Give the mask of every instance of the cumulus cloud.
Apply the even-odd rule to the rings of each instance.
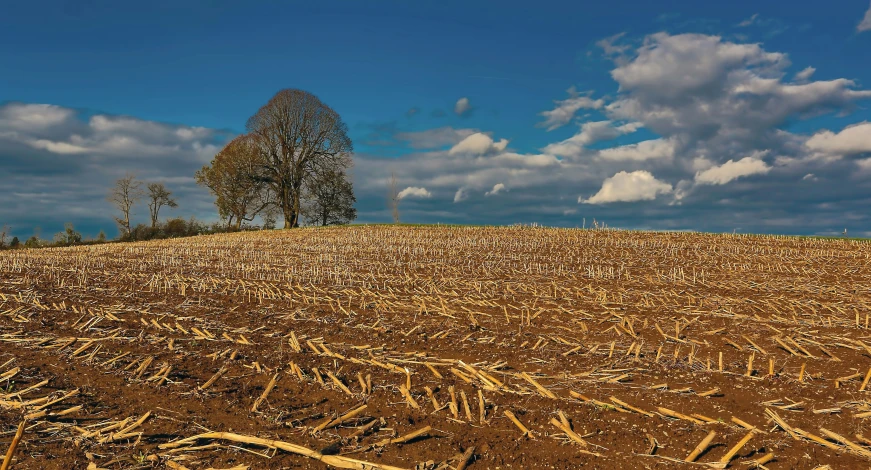
[[[607,120],[602,121],[596,121],[586,122],[581,125],[581,130],[576,134],[568,139],[555,143],[550,144],[543,148],[542,151],[552,155],[564,157],[576,157],[581,155],[588,145],[601,141],[614,139],[622,135],[634,132],[641,126],[637,123],[631,123],[615,126],[613,121]]]
[[[461,116],[468,112],[471,108],[470,102],[467,97],[461,97],[456,103],[454,107],[454,112],[459,116]]]
[[[0,161],[4,162],[0,175],[0,186],[22,189],[17,197],[10,192],[0,192],[0,220],[10,221],[17,234],[25,235],[36,225],[52,230],[67,221],[85,224],[85,234],[89,224],[113,233],[112,209],[104,196],[114,180],[127,172],[133,172],[142,180],[165,182],[176,195],[185,214],[205,219],[216,219],[216,214],[208,192],[194,184],[193,173],[211,159],[231,136],[221,131],[199,127],[167,124],[130,117],[101,114],[86,115],[74,109],[48,104],[7,103],[0,106]],[[133,214],[139,221],[148,216],[140,206]]]
[[[641,161],[659,159],[672,159],[675,153],[676,145],[674,141],[670,139],[654,139],[632,144],[605,149],[599,152],[598,157],[603,160],[620,161],[630,160],[635,161]]]
[[[573,136],[544,144],[537,152],[507,150],[508,141],[495,139],[490,131],[476,130],[451,144],[406,155],[395,161],[398,175],[408,185],[427,188],[434,194],[452,194],[461,205],[438,209],[440,199],[418,209],[441,219],[469,222],[506,223],[520,220],[564,222],[565,212],[586,201],[584,216],[608,217],[611,226],[647,226],[661,228],[713,228],[752,218],[762,224],[775,223],[784,230],[808,230],[807,224],[794,216],[797,206],[810,205],[820,198],[850,201],[871,190],[871,185],[856,180],[856,167],[871,169],[871,161],[859,160],[863,153],[849,154],[855,158],[839,163],[836,158],[814,159],[809,156],[822,151],[824,137],[849,137],[851,132],[824,134],[801,134],[786,130],[793,121],[831,113],[845,115],[871,94],[845,79],[817,80],[807,68],[795,76],[787,54],[710,35],[661,33],[648,36],[640,47],[629,49],[612,41],[613,73],[618,92],[599,101],[571,89],[569,98],[586,98],[585,105],[604,116],[580,123]],[[355,188],[380,196],[385,186],[379,183],[386,159],[360,155],[355,165]],[[581,109],[545,115],[544,128],[572,122]],[[820,183],[806,185],[798,198],[780,196],[794,193],[793,185],[812,172]],[[490,193],[498,183],[512,190],[497,197],[475,198],[470,195]],[[848,213],[849,203],[838,203],[826,211]],[[628,144],[621,139],[635,132],[644,136]],[[632,204],[605,204],[619,201],[644,203],[644,211]],[[833,187],[827,182],[851,180],[852,184]],[[697,214],[715,212],[718,217],[700,219]],[[555,110],[571,103],[557,102]],[[747,217],[764,211],[766,217]],[[596,213],[604,204],[608,212]],[[856,220],[866,220],[860,211]],[[814,221],[823,225],[824,216]]]
[[[632,172],[621,171],[604,181],[600,190],[594,195],[587,199],[579,198],[578,203],[595,204],[601,204],[617,202],[629,202],[649,200],[653,200],[660,194],[666,194],[672,192],[672,185],[658,180],[648,171],[639,170]]]
[[[505,185],[502,183],[496,183],[491,190],[485,193],[485,196],[493,196],[505,191],[506,191]]]
[[[547,131],[551,131],[561,127],[571,121],[577,111],[581,109],[599,109],[603,107],[604,103],[603,99],[593,100],[589,96],[579,94],[574,86],[566,90],[570,97],[564,100],[555,101],[556,106],[553,110],[545,111],[539,114],[546,119],[537,125],[539,127],[546,127]]]
[[[477,155],[482,155],[490,153],[504,151],[509,141],[505,139],[495,142],[491,137],[486,134],[478,132],[470,135],[452,147],[449,151],[450,155],[462,154]]]
[[[864,121],[859,123],[848,126],[836,134],[829,130],[820,131],[812,136],[805,142],[805,146],[812,151],[835,156],[850,156],[863,153],[871,152],[871,122]]]
[[[93,115],[86,121],[79,118],[74,110],[48,105],[27,105],[9,104],[0,109],[0,128],[16,129],[16,133],[0,131],[0,137],[55,154],[86,154],[129,158],[138,157],[171,156],[187,151],[197,154],[203,162],[220,150],[211,140],[219,133],[212,129],[197,127],[172,125],[123,116]]]
[[[744,177],[757,174],[767,174],[772,168],[757,156],[749,156],[737,161],[730,160],[719,166],[715,166],[695,174],[695,180],[696,184],[719,185],[723,185],[738,178]]]
[[[71,109],[49,104],[8,103],[0,107],[0,129],[30,131],[39,131],[68,122],[75,116],[76,112]]]
[[[849,107],[857,100],[871,97],[871,91],[854,89],[855,82],[845,79],[799,83],[786,83],[782,80],[789,61],[785,54],[765,51],[759,44],[741,44],[724,41],[721,37],[696,34],[670,35],[666,33],[658,33],[648,37],[633,59],[616,67],[610,74],[618,82],[621,96],[605,108],[612,118],[641,122],[647,128],[664,137],[680,135],[688,145],[704,145],[709,148],[729,149],[736,153],[757,150],[761,141],[778,138],[776,130],[791,117],[801,117]]]
[[[433,195],[425,188],[421,187],[407,187],[398,193],[398,199],[404,199],[409,197],[416,198],[429,198]]]
[[[860,32],[871,30],[871,7],[870,5],[867,11],[866,11],[864,16],[861,22],[857,26],[857,31]]]

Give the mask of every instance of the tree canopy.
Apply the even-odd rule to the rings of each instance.
[[[226,219],[229,226],[239,229],[244,221],[249,221],[273,202],[269,187],[260,175],[260,156],[248,135],[242,135],[231,141],[214,157],[210,164],[197,171],[195,177],[198,184],[208,187],[216,199],[215,203],[222,218]]]
[[[269,186],[275,196],[275,203],[283,215],[285,228],[298,226],[302,207],[303,191],[319,174],[351,167],[352,142],[347,133],[347,126],[336,112],[312,94],[302,90],[284,89],[277,93],[248,120],[246,129],[259,157],[258,177]]]

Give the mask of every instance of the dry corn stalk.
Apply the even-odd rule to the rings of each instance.
[[[251,412],[256,412],[263,401],[265,401],[269,394],[271,392],[280,376],[277,372],[271,379],[265,388],[263,392],[252,405]]]
[[[157,447],[162,448],[173,448],[186,443],[191,443],[201,439],[224,440],[235,442],[279,449],[291,453],[308,457],[322,462],[330,466],[346,469],[365,470],[405,470],[403,468],[377,463],[363,461],[337,455],[325,455],[311,449],[298,445],[283,441],[267,439],[227,432],[209,432],[190,437],[173,443],[171,447],[164,444]]]
[[[505,410],[504,415],[510,419],[522,432],[523,436],[527,436],[531,439],[534,439],[534,437],[531,433],[531,431],[518,420],[514,414],[514,413],[509,410]]]
[[[22,421],[19,425],[11,443],[4,457],[2,464],[0,464],[0,470],[8,470],[10,467],[16,450],[23,435],[25,427],[26,421]]]

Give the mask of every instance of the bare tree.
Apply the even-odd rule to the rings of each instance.
[[[197,171],[195,177],[198,184],[208,187],[216,199],[215,203],[222,218],[226,219],[229,227],[240,228],[243,221],[253,220],[260,212],[270,208],[274,202],[268,186],[259,176],[260,158],[249,136],[244,135],[236,138],[225,146],[213,159],[210,164]]]
[[[302,206],[302,213],[307,221],[323,226],[348,223],[356,218],[356,209],[352,206],[356,201],[353,191],[352,183],[343,169],[330,169],[319,173],[307,183]]]
[[[350,166],[353,148],[351,140],[347,134],[347,126],[338,114],[315,96],[305,91],[294,89],[285,89],[280,91],[248,120],[246,128],[254,142],[260,157],[260,178],[269,185],[276,197],[276,202],[284,215],[284,228],[298,227],[301,208],[302,193],[306,183],[320,171],[330,168],[346,168]]]
[[[148,206],[151,219],[151,227],[156,229],[158,222],[158,217],[160,209],[164,206],[174,208],[178,206],[177,202],[171,197],[172,193],[167,189],[163,183],[150,183],[147,185],[148,191],[148,196],[149,202]]]
[[[10,230],[9,226],[4,224],[5,225],[0,226],[0,249],[5,248],[6,244],[6,238],[7,238],[10,231]]]
[[[395,173],[391,173],[391,177],[389,181],[388,190],[388,202],[390,206],[394,224],[400,224],[399,203],[400,199],[399,197],[397,183]]]
[[[131,232],[130,216],[132,208],[144,194],[141,188],[142,184],[140,181],[136,180],[134,175],[128,173],[125,177],[121,178],[116,181],[115,186],[111,188],[107,198],[117,209],[121,211],[121,217],[114,218],[122,231],[122,236],[129,236]]]

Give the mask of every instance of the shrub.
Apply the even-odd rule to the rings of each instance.
[[[166,221],[163,227],[163,231],[167,237],[172,238],[183,237],[187,235],[189,230],[188,223],[184,219],[180,218],[174,218]]]

